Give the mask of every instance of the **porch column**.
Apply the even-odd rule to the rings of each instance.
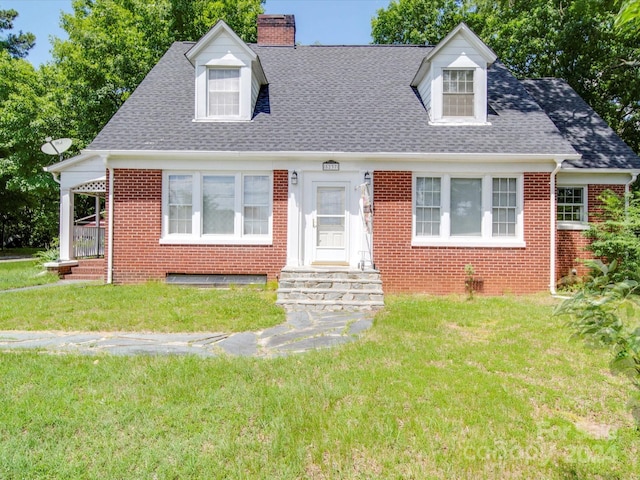
[[[60,260],[74,260],[73,241],[74,213],[74,192],[70,189],[61,187],[60,194],[60,233],[59,238]]]

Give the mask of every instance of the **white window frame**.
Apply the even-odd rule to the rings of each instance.
[[[503,173],[498,173],[482,175],[474,174],[446,174],[427,172],[414,172],[412,186],[412,246],[484,247],[522,248],[526,246],[524,238],[524,174]],[[451,235],[451,178],[458,178],[481,179],[482,190],[481,223],[481,236],[459,236]],[[441,210],[440,235],[434,236],[420,236],[416,234],[416,189],[418,177],[432,177],[441,179]],[[516,202],[516,217],[515,236],[493,236],[493,208],[492,195],[494,178],[516,178],[517,197]]]
[[[272,245],[273,219],[273,172],[255,171],[244,172],[222,171],[164,171],[162,183],[162,235],[160,239],[160,244],[215,244],[222,245],[226,244],[267,245]],[[203,180],[204,176],[233,176],[235,181],[234,218],[234,234],[203,234]],[[268,178],[269,186],[269,203],[268,234],[244,234],[244,180],[245,176],[263,176]],[[192,234],[169,234],[168,182],[171,175],[189,175],[193,177],[192,216]]]
[[[450,121],[466,121],[476,119],[476,107],[475,103],[477,86],[475,80],[475,68],[442,68],[442,119]],[[445,74],[448,72],[471,72],[472,78],[472,92],[445,92]],[[448,96],[451,98],[464,95],[471,95],[472,99],[472,108],[473,112],[472,115],[446,115],[444,112],[446,104],[445,100]]]
[[[241,115],[242,89],[242,72],[240,67],[234,67],[228,66],[222,67],[218,66],[212,67],[210,66],[206,68],[206,114],[208,119],[239,119]],[[237,73],[237,79],[238,87],[237,92],[233,90],[233,93],[237,93],[238,100],[237,113],[226,115],[227,114],[219,115],[215,115],[211,113],[210,104],[211,91],[210,88],[210,76],[212,71],[232,71]],[[219,92],[223,93],[225,92],[229,93],[232,91],[220,90]]]
[[[556,196],[556,222],[558,230],[586,230],[589,228],[588,219],[588,189],[587,185],[557,185],[555,194]],[[560,189],[579,189],[583,191],[582,216],[581,221],[558,220],[558,211],[560,206],[558,193]]]
[[[434,126],[443,125],[490,125],[487,115],[487,69],[475,63],[468,58],[462,57],[457,62],[449,63],[435,62],[433,66],[433,76],[430,81],[431,85],[431,108],[429,109],[431,117],[429,124]],[[444,116],[444,70],[473,71],[474,116]]]

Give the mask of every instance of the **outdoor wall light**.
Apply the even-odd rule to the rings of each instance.
[[[370,186],[371,184],[371,175],[369,171],[366,171],[364,174],[364,182],[368,185]]]
[[[298,183],[298,175],[297,171],[294,170],[291,174],[291,178],[290,180],[292,185],[297,185]]]

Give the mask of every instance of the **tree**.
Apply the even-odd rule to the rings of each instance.
[[[623,197],[617,195],[611,191],[605,191],[599,198],[601,209],[597,216],[597,221],[590,224],[590,229],[584,233],[590,241],[588,248],[596,259],[598,258],[609,264],[615,262],[619,266],[608,274],[612,282],[620,282],[626,280],[640,281],[640,194],[636,192]]]
[[[68,40],[54,40],[53,52],[55,65],[64,77],[66,94],[65,108],[71,124],[69,128],[78,138],[77,146],[82,146],[90,142],[137,86],[174,41],[195,41],[207,32],[221,17],[246,41],[256,41],[256,16],[262,12],[263,0],[158,0],[151,2],[144,0],[73,0],[73,12],[62,15],[62,26],[68,35]]]
[[[637,34],[640,30],[640,0],[628,0],[623,2],[620,10],[616,19],[616,26],[620,28],[628,28],[633,29]]]
[[[25,58],[29,51],[35,44],[35,36],[31,33],[23,33],[21,30],[17,35],[12,33],[7,34],[5,37],[0,37],[0,50],[6,50],[13,58]],[[18,15],[18,11],[12,10],[0,10],[0,33],[4,30],[9,30],[13,29],[13,22]]]
[[[53,78],[45,70],[37,71],[27,60],[11,57],[7,51],[0,51],[0,188],[2,192],[0,204],[0,229],[3,234],[0,247],[4,246],[6,240],[11,237],[15,246],[48,244],[57,231],[57,189],[52,177],[41,169],[50,159],[39,150],[45,136],[59,134],[62,123],[60,113],[55,106],[53,97],[58,88],[52,83]]]
[[[588,0],[480,0],[474,2],[446,0],[394,0],[387,9],[381,9],[371,23],[374,43],[436,43],[444,37],[458,21],[463,20],[497,53],[501,60],[520,78],[553,76],[563,78],[601,115],[636,152],[640,152],[640,65],[636,60],[640,54],[640,46],[634,33],[627,30],[615,29],[614,24],[618,11],[614,1]]]

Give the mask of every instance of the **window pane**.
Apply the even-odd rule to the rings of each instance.
[[[192,233],[192,184],[193,180],[191,175],[170,175],[168,181],[169,199],[168,197],[169,217],[168,234],[188,234]]]
[[[209,69],[208,98],[209,107],[208,116],[228,116],[239,115],[239,88],[240,73],[238,69]]]
[[[474,84],[473,80],[474,70],[443,70],[443,116],[461,116],[470,117],[474,116]]]
[[[469,179],[451,178],[451,236],[481,236],[482,207],[482,183],[481,179]]]
[[[584,208],[584,187],[558,187],[557,192],[557,221],[565,221],[580,222],[585,221]]]
[[[493,201],[492,210],[492,232],[493,236],[514,236],[516,224],[516,210],[517,206],[516,201],[517,197],[516,192],[516,178],[494,178],[492,186],[493,188],[492,197]]]
[[[246,175],[243,181],[243,208],[244,220],[243,233],[249,235],[265,235],[269,233],[270,197],[270,177],[262,175]]]
[[[418,236],[440,236],[440,225],[441,187],[441,179],[436,177],[418,177],[416,180],[416,190],[415,194],[416,202],[416,230],[415,234]]]
[[[203,234],[234,234],[235,200],[235,176],[203,176]]]

